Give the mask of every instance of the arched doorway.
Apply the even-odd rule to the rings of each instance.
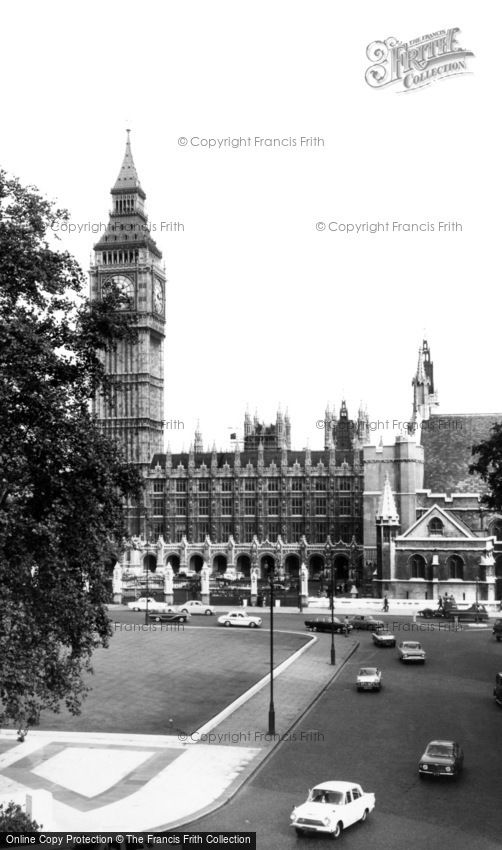
[[[346,584],[349,578],[349,558],[344,554],[338,554],[334,556],[333,563],[335,574],[335,580],[337,585],[342,584]]]
[[[319,579],[323,572],[325,567],[325,561],[323,556],[317,553],[311,555],[308,566],[309,573],[309,577],[313,579]]]
[[[227,566],[227,559],[225,555],[221,554],[216,554],[213,560],[213,573],[217,573],[222,574],[226,572]]]
[[[237,558],[236,565],[237,573],[243,573],[244,577],[249,578],[251,569],[251,560],[249,555],[245,554],[240,554]]]
[[[286,556],[284,564],[285,566],[285,572],[287,576],[296,581],[298,580],[300,567],[300,559],[298,555],[294,553],[291,553]]]
[[[267,578],[270,573],[274,570],[275,562],[273,555],[267,553],[262,556],[260,560],[261,574],[262,578]]]
[[[153,573],[156,571],[157,565],[157,560],[155,555],[151,554],[147,554],[144,558],[143,563],[144,570]]]
[[[178,573],[180,566],[180,556],[174,553],[169,555],[166,561],[166,565],[170,565],[174,573]]]
[[[201,571],[204,564],[203,557],[198,553],[194,553],[190,558],[189,565],[191,570],[199,573]]]
[[[327,584],[327,577],[325,573],[325,559],[320,553],[315,553],[310,556],[308,564],[309,581],[308,588],[308,596],[323,596]]]

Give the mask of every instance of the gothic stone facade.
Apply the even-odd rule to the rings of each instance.
[[[327,448],[320,451],[293,451],[288,447],[289,433],[287,418],[278,413],[275,425],[264,425],[246,416],[242,450],[237,443],[234,452],[202,452],[198,433],[189,454],[160,454],[154,457],[149,471],[145,536],[153,550],[161,540],[162,554],[157,558],[156,568],[170,564],[176,572],[200,572],[204,561],[215,571],[228,577],[249,576],[251,567],[258,567],[261,575],[273,562],[280,574],[297,577],[301,563],[305,563],[311,576],[318,576],[333,564],[340,582],[361,584],[363,580],[362,541],[362,500],[363,482],[362,445],[367,436],[367,420],[361,411],[357,421],[350,421],[346,405],[342,403],[338,419],[327,419]],[[266,434],[268,440],[257,442],[256,437]]]
[[[368,416],[360,410],[352,421],[343,402],[337,415],[326,409],[323,450],[292,451],[290,417],[279,412],[275,423],[265,425],[245,414],[243,445],[235,444],[235,452],[204,451],[199,431],[188,454],[165,454],[163,445],[165,301],[166,278],[160,251],[152,239],[145,210],[145,194],[139,182],[128,139],[120,173],[111,191],[112,203],[108,228],[96,245],[90,276],[91,300],[100,300],[110,285],[123,291],[123,309],[132,312],[139,337],[135,344],[123,341],[106,359],[106,370],[115,386],[111,400],[96,397],[93,410],[104,431],[119,441],[130,461],[139,465],[146,482],[145,497],[141,504],[128,506],[129,539],[122,552],[115,582],[120,585],[120,574],[156,572],[160,580],[169,565],[177,572],[200,573],[203,565],[230,578],[248,574],[253,566],[262,573],[273,564],[281,574],[296,576],[303,562],[314,577],[335,566],[338,580],[400,597],[434,597],[454,584],[458,600],[502,598],[502,518],[488,514],[481,505],[479,492],[470,491],[468,468],[472,444],[486,437],[498,415],[446,417],[435,412],[438,402],[428,342],[421,345],[413,387],[411,433],[389,446],[370,446]],[[461,421],[462,427],[453,430],[452,420]]]

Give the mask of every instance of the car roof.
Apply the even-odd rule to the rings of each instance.
[[[317,622],[325,622],[323,621],[330,622],[331,618],[330,614],[325,616],[321,616],[313,617],[308,618],[309,620]],[[334,615],[333,619],[336,621],[338,619],[338,615]]]
[[[318,788],[323,789],[330,791],[339,791],[343,792],[349,790],[354,787],[361,787],[358,783],[354,783],[345,781],[327,781],[316,784],[313,789],[314,790]]]
[[[455,745],[458,743],[455,741],[451,740],[437,739],[439,740],[434,740],[430,741],[427,745],[427,748],[434,745],[438,745],[451,746]]]

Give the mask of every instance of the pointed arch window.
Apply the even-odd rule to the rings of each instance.
[[[426,563],[423,555],[416,554],[411,557],[410,562],[410,578],[416,578],[425,579],[426,567]]]
[[[444,525],[442,521],[439,517],[433,517],[430,521],[428,525],[429,534],[435,536],[439,536],[444,534]]]
[[[464,576],[464,563],[461,557],[457,555],[450,555],[447,560],[447,564],[448,574],[450,579],[454,579],[463,580]]]
[[[490,524],[489,531],[490,535],[495,536],[497,540],[502,540],[502,519],[497,519]]]

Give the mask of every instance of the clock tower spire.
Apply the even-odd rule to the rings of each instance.
[[[90,301],[100,301],[108,286],[118,287],[125,296],[122,310],[130,311],[137,334],[137,341],[121,340],[113,351],[106,352],[105,369],[114,386],[109,398],[105,399],[100,395],[95,398],[93,409],[102,429],[120,443],[128,461],[139,465],[146,474],[154,455],[163,451],[164,388],[165,288],[166,281],[161,253],[151,235],[156,226],[149,225],[144,205],[146,196],[141,186],[132,155],[128,129],[125,151],[120,171],[111,192],[112,205],[107,226],[94,248],[94,261],[90,270]]]

